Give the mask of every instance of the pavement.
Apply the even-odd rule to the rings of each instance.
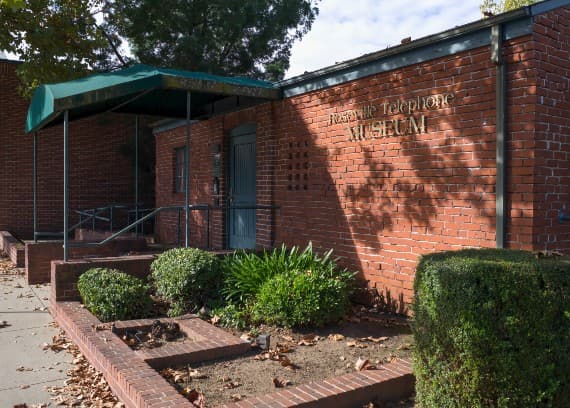
[[[50,291],[49,285],[26,285],[23,275],[14,275],[15,269],[10,269],[8,274],[5,268],[0,270],[0,408],[10,408],[20,404],[27,404],[27,408],[53,406],[50,400],[51,396],[44,387],[51,386],[62,386],[67,377],[66,373],[71,366],[72,356],[64,351],[57,353],[49,349],[43,351],[43,344],[52,344],[52,339],[60,330],[52,325],[52,320],[48,310]],[[2,320],[6,322],[5,326],[1,325]],[[6,258],[0,260],[6,262]]]

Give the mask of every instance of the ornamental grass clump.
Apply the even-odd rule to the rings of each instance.
[[[424,408],[449,407],[570,407],[570,261],[562,259],[537,259],[531,252],[487,249],[438,253],[422,257],[416,272],[414,309],[414,370],[416,378],[416,401]]]
[[[149,287],[142,280],[114,269],[100,268],[94,268],[88,270],[79,277],[78,284],[78,291],[85,307],[102,321],[125,320],[147,317],[152,307],[152,301],[149,295]]]
[[[264,251],[260,254],[252,252],[239,251],[225,258],[223,262],[224,278],[224,283],[223,293],[229,302],[240,305],[247,304],[254,300],[264,283],[275,276],[295,271],[317,270],[333,274],[337,268],[335,260],[331,258],[332,250],[327,251],[321,256],[313,250],[311,242],[302,252],[297,245],[288,249],[284,244],[279,248]]]
[[[185,313],[194,312],[214,299],[218,298],[222,279],[220,268],[220,262],[215,254],[195,248],[176,248],[160,254],[151,265],[151,276],[156,288],[156,293],[170,303],[168,316],[177,316]]]

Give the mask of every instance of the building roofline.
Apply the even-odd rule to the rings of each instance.
[[[506,39],[516,37],[530,33],[530,23],[533,16],[547,12],[557,8],[570,5],[570,0],[549,0],[469,23],[438,33],[420,38],[410,42],[367,54],[307,73],[277,82],[284,91],[284,96],[288,97],[358,79],[362,77],[443,56],[484,45],[490,43],[490,28],[495,25],[506,24],[512,29],[505,34]],[[459,42],[465,38],[465,44],[457,47],[450,45],[446,47],[449,51],[433,49],[438,45],[455,41]],[[390,64],[379,64],[384,60],[390,60]],[[431,47],[431,52],[421,52]],[[400,61],[394,61],[404,54]],[[413,58],[421,53],[421,57]],[[367,68],[360,71],[361,67]]]

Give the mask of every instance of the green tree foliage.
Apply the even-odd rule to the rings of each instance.
[[[38,84],[69,80],[82,76],[97,65],[98,61],[108,59],[106,50],[108,42],[101,29],[97,25],[93,13],[96,9],[100,0],[22,0],[13,5],[14,1],[0,3],[0,48],[18,56],[25,63],[18,67],[18,73],[22,82],[22,93],[29,96]]]
[[[480,7],[482,12],[486,16],[493,15],[512,10],[533,4],[539,0],[483,0],[483,1]]]
[[[128,40],[134,54],[140,62],[154,65],[207,72],[225,75],[240,75],[273,80],[282,78],[288,68],[292,44],[308,32],[318,12],[315,0],[115,0],[109,3],[109,27]]]
[[[19,66],[18,71],[22,84],[22,93],[29,96],[40,83],[60,82],[77,78],[93,71],[109,71],[132,63],[118,51],[123,40],[130,46],[137,62],[182,69],[196,70],[229,75],[244,75],[257,78],[274,79],[282,78],[288,66],[292,43],[308,32],[318,12],[316,4],[319,0],[0,0],[0,49],[17,55],[24,63]]]

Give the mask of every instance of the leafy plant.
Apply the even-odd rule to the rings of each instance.
[[[240,330],[245,330],[247,327],[250,320],[250,309],[247,307],[239,307],[233,304],[229,303],[224,306],[213,308],[210,314],[219,318],[218,325],[225,327],[234,328]]]
[[[150,311],[152,306],[152,301],[148,293],[149,287],[141,280],[137,278],[126,274],[118,270],[103,268],[94,268],[87,271],[80,276],[78,282],[78,289],[85,307],[95,315],[102,321],[106,321],[132,319],[146,317]]]
[[[223,293],[228,301],[240,305],[244,304],[253,300],[264,283],[276,275],[294,271],[317,270],[334,274],[337,268],[336,263],[332,257],[332,250],[327,251],[321,256],[313,251],[312,243],[309,243],[305,249],[301,251],[296,245],[289,250],[283,245],[279,248],[259,254],[248,252],[237,252],[225,258],[223,262],[224,276],[225,283]]]
[[[324,269],[307,269],[288,272],[274,276],[263,284],[256,299],[252,312],[254,320],[271,324],[286,326],[305,326],[320,325],[340,319],[346,312],[349,302],[349,296],[354,280],[354,274],[344,271],[337,273]]]
[[[217,297],[221,283],[221,277],[219,261],[214,254],[195,248],[176,248],[163,253],[151,264],[152,278],[156,286],[157,294],[170,302],[170,308],[168,312],[169,316],[177,316],[197,309],[209,301]]]
[[[422,257],[416,272],[414,310],[414,333],[416,346],[414,350],[414,369],[416,377],[416,398],[421,407],[570,407],[570,393],[570,270],[570,262],[552,259],[538,260],[531,253],[520,251],[492,250],[466,250],[434,254]]]

